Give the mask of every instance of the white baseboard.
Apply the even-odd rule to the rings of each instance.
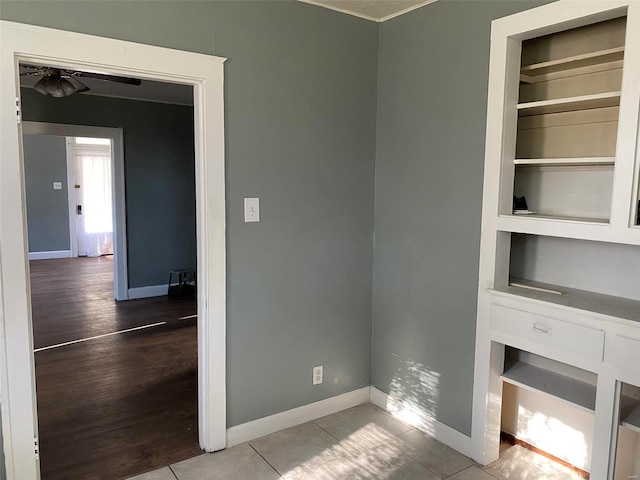
[[[414,405],[410,405],[400,400],[396,399],[372,386],[370,389],[370,402],[387,411],[402,421],[424,432],[452,448],[465,455],[470,457],[472,452],[471,443],[471,438],[444,424],[437,421],[431,413]]]
[[[49,251],[33,252],[29,252],[28,255],[29,260],[57,259],[62,258],[71,258],[72,256],[71,250],[63,250],[61,251]]]
[[[168,287],[166,283],[162,285],[156,285],[140,287],[132,288],[128,288],[128,300],[161,296],[166,296],[168,292]]]
[[[227,429],[227,448],[288,428],[302,424],[324,416],[332,414],[368,402],[370,397],[370,387],[365,387],[353,391],[289,410],[232,427]]]

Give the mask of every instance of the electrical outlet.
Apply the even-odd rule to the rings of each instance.
[[[62,188],[62,182],[53,182],[53,189],[56,190],[61,190]]]
[[[313,367],[313,385],[318,385],[323,383],[323,366],[321,365],[322,366],[317,366]]]
[[[244,198],[244,202],[245,222],[260,222],[260,213],[259,198]]]

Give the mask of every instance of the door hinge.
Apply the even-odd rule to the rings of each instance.
[[[34,438],[34,444],[35,460],[38,461],[39,461],[39,440],[37,436],[35,437]]]
[[[16,97],[16,116],[17,124],[20,124],[21,122],[21,111],[20,98],[18,97]]]

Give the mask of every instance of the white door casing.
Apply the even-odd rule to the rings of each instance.
[[[198,291],[198,409],[200,446],[208,452],[225,448],[226,420],[226,388],[225,384],[226,340],[226,283],[223,70],[224,58],[186,52],[0,20],[0,361],[0,406],[7,475],[8,480],[35,480],[39,478],[39,467],[34,450],[34,438],[37,434],[34,364],[27,254],[22,145],[22,128],[20,124],[18,65],[21,61],[36,65],[43,65],[192,85],[194,93],[194,135],[195,139]]]

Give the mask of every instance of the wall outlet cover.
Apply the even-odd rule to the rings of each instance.
[[[56,190],[61,190],[62,188],[62,182],[53,182],[53,189]]]
[[[317,366],[313,367],[313,385],[318,385],[323,383],[323,366]]]

